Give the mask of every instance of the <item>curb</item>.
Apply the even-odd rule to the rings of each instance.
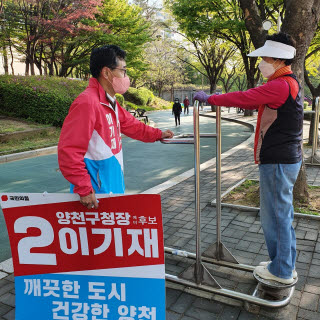
[[[57,153],[57,146],[51,146],[53,147],[48,147],[40,149],[33,150],[22,152],[11,154],[0,156],[0,164],[3,163],[19,160],[36,157],[39,156],[48,155]],[[154,127],[156,127],[156,124],[152,121],[151,120],[149,126]],[[122,138],[127,138],[127,136],[123,135],[122,134]]]
[[[36,157],[37,156],[48,155],[53,154],[57,152],[57,146],[52,146],[54,147],[49,147],[40,149],[32,150],[18,153],[1,156],[0,157],[0,163],[4,163],[13,161],[18,160]]]

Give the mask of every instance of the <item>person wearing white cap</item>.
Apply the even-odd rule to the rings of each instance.
[[[297,276],[295,269],[296,249],[296,243],[295,232],[292,226],[293,216],[293,188],[301,166],[302,156],[301,145],[302,141],[303,107],[300,91],[300,85],[291,70],[291,65],[296,52],[295,43],[291,36],[281,32],[268,37],[264,45],[247,55],[253,57],[262,57],[259,67],[262,75],[269,80],[261,86],[242,92],[233,92],[220,95],[209,96],[201,91],[195,94],[194,99],[214,105],[230,107],[238,107],[246,109],[258,109],[258,116],[255,137],[254,154],[255,162],[259,164],[260,182],[260,218],[269,255],[271,261],[261,263],[255,269],[256,273],[263,279],[274,280],[284,284],[291,284]]]

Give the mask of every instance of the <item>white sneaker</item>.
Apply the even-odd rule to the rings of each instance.
[[[265,262],[261,262],[260,261],[259,266],[266,266],[270,263],[272,262],[270,261],[263,261]],[[293,278],[296,279],[298,275],[297,274],[296,270],[294,269],[292,272]]]
[[[267,266],[257,266],[255,269],[256,274],[262,278],[266,280],[273,280],[283,284],[292,284],[294,281],[293,277],[286,279],[275,276],[269,272]]]

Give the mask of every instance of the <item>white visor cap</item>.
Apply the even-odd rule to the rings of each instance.
[[[270,40],[267,40],[263,46],[252,52],[247,55],[250,57],[269,57],[283,59],[293,59],[296,53],[296,49],[292,46],[288,45],[278,42]]]

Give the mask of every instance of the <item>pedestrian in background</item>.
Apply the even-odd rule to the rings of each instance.
[[[187,110],[187,114],[189,114],[189,108],[190,102],[187,96],[186,96],[183,102],[184,106],[184,114],[185,114]]]
[[[177,127],[178,122],[180,126],[180,115],[182,112],[182,107],[180,103],[178,98],[175,98],[175,102],[174,102],[172,110],[172,114],[174,114],[175,118],[175,123]]]

